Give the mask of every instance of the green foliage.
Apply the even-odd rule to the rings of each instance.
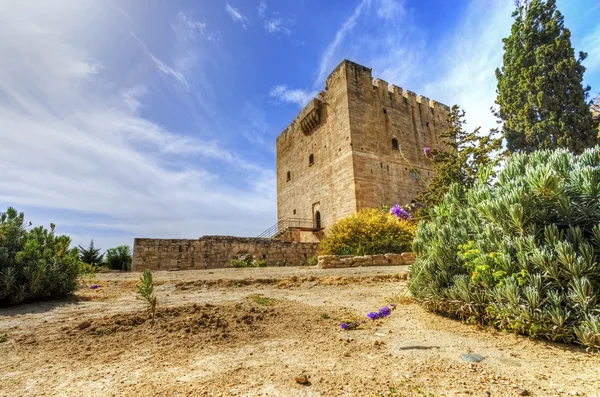
[[[104,254],[100,255],[101,250],[94,247],[93,238],[90,242],[89,247],[86,249],[80,245],[78,246],[80,258],[81,262],[92,265],[102,265],[104,258]]]
[[[322,255],[365,255],[406,252],[411,250],[410,246],[414,235],[415,226],[409,222],[400,220],[390,213],[375,209],[365,209],[339,220],[328,230],[325,238],[320,243],[318,252]]]
[[[318,260],[317,256],[312,256],[308,258],[306,262],[307,266],[316,266],[318,264]]]
[[[0,343],[1,343],[5,342],[8,338],[8,335],[6,333],[2,333],[1,335],[0,333]]]
[[[253,294],[255,295],[250,295],[249,298],[259,305],[267,306],[271,306],[278,302],[274,299],[263,296],[259,294]]]
[[[126,245],[122,245],[117,247],[108,249],[106,252],[105,265],[109,268],[114,270],[118,270],[127,271],[131,270],[132,256],[130,247]]]
[[[564,18],[556,8],[555,0],[531,0],[520,5],[513,15],[515,19],[509,37],[504,39],[504,50],[503,67],[495,72],[498,80],[496,103],[500,106],[496,114],[503,123],[503,130],[507,143],[507,148],[512,152],[530,152],[540,149],[565,148],[575,153],[581,153],[585,148],[593,146],[598,143],[596,128],[587,101],[590,88],[581,86],[585,69],[582,62],[588,55],[581,51],[577,60],[570,39],[571,33],[564,25]]]
[[[250,267],[266,267],[267,264],[266,259],[256,260],[249,254],[244,254],[246,255],[241,255],[235,258],[230,261],[231,266],[235,268]]]
[[[24,213],[18,213],[14,208],[9,207],[6,212],[0,214],[0,306],[61,297],[71,294],[77,288],[77,278],[79,274],[79,261],[78,250],[69,248],[71,242],[68,236],[56,236],[54,231],[55,227],[52,223],[49,231],[41,226],[28,230],[24,222]]]
[[[138,298],[143,300],[146,302],[148,314],[152,321],[152,326],[154,325],[157,303],[157,299],[154,293],[154,289],[152,275],[151,271],[149,269],[145,269],[140,279],[141,284],[137,284],[137,288],[139,296]]]
[[[425,155],[432,163],[434,170],[434,175],[427,185],[427,189],[416,197],[414,201],[425,204],[425,210],[440,203],[453,183],[468,187],[472,186],[484,173],[484,179],[490,176],[494,166],[501,156],[502,139],[498,135],[497,130],[492,130],[486,135],[482,135],[479,128],[467,133],[464,129],[465,122],[465,112],[461,110],[454,104],[448,116],[448,129],[442,132],[440,136],[447,146],[445,151],[426,148]]]
[[[428,309],[470,322],[477,322],[535,337],[566,342],[576,341],[590,348],[600,348],[600,226],[600,145],[577,156],[565,150],[535,152],[530,154],[513,154],[493,185],[480,181],[466,191],[453,184],[443,203],[434,208],[432,221],[419,223],[413,245],[418,259],[411,268],[410,291]]]

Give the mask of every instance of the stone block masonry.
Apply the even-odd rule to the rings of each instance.
[[[224,236],[204,236],[198,239],[164,239],[136,238],[134,242],[132,271],[142,271],[146,269],[157,270],[174,270],[207,269],[230,267],[231,259],[248,254],[252,256],[257,260],[265,259],[268,266],[292,266],[304,264],[308,258],[316,255],[319,243],[306,243],[288,242],[271,239]]]

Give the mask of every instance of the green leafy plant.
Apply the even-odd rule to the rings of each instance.
[[[2,333],[1,335],[0,333],[0,343],[4,343],[8,338],[8,335],[6,333]]]
[[[9,207],[6,212],[0,213],[0,306],[63,297],[72,293],[77,287],[77,280],[80,269],[78,250],[70,247],[71,240],[67,235],[56,236],[55,231],[55,224],[50,224],[50,230],[40,226],[27,230],[31,223],[25,224],[23,213],[19,213],[13,208]]]
[[[357,213],[342,219],[329,228],[325,238],[319,243],[319,255],[365,255],[391,253],[401,253],[411,250],[411,244],[414,233],[415,227],[411,222],[400,220],[389,212],[384,212],[378,209],[363,209]]]
[[[309,266],[316,266],[318,264],[318,260],[317,256],[310,256],[306,261],[306,265]]]
[[[152,276],[152,272],[148,269],[145,269],[140,279],[140,284],[137,285],[137,289],[139,297],[138,298],[145,301],[148,314],[152,321],[152,326],[154,325],[156,312],[157,303],[157,299],[154,292],[154,288]]]
[[[275,304],[277,300],[270,298],[266,297],[259,294],[253,294],[255,295],[250,295],[249,298],[253,300],[256,303],[260,305],[267,306],[271,306]]]
[[[411,267],[409,286],[412,295],[427,309],[469,322],[491,325],[503,330],[556,341],[580,343],[591,349],[597,349],[600,344],[600,232],[600,145],[578,155],[562,150],[515,154],[510,157],[494,182],[477,181],[469,190],[453,185],[443,202],[433,209],[431,221],[419,223],[413,245],[418,260]]]
[[[256,260],[249,254],[242,254],[235,258],[230,261],[231,266],[235,268],[252,267],[266,267],[267,263],[266,259]]]
[[[423,155],[432,163],[434,175],[427,183],[427,188],[415,197],[415,201],[424,206],[416,208],[415,214],[417,218],[426,216],[430,208],[440,203],[449,190],[450,186],[455,183],[466,188],[471,186],[482,177],[482,173],[493,173],[493,167],[504,157],[501,150],[502,140],[497,130],[491,130],[486,134],[482,134],[479,128],[468,132],[464,130],[465,120],[465,113],[455,104],[448,115],[448,128],[441,133],[440,137],[445,143],[444,151],[425,147]]]
[[[130,247],[126,245],[122,245],[117,247],[108,249],[105,254],[105,265],[109,268],[114,270],[118,270],[127,271],[131,270],[132,256]]]

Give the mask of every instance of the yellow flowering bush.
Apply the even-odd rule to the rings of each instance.
[[[411,246],[416,226],[408,221],[399,219],[391,213],[375,209],[364,209],[357,213],[341,219],[328,230],[325,238],[319,244],[319,255],[366,255],[390,253],[398,253],[411,251]]]

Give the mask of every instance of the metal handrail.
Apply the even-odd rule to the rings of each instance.
[[[314,228],[314,224],[312,219],[292,218],[288,218],[280,221],[275,224],[260,234],[257,238],[271,238],[276,235],[290,228],[299,227]]]

